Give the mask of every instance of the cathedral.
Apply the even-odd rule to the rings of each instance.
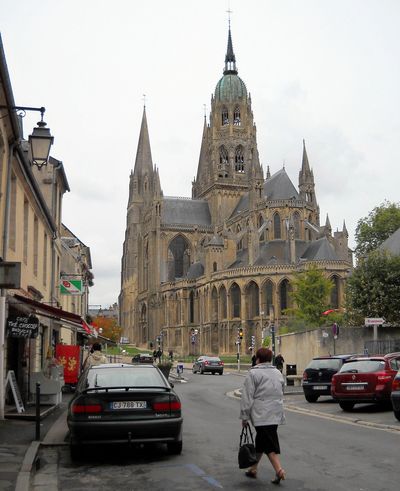
[[[230,28],[224,70],[211,99],[211,110],[209,120],[205,117],[196,179],[192,182],[192,198],[164,197],[158,170],[153,164],[145,107],[143,114],[134,169],[130,176],[126,229],[121,267],[121,290],[119,298],[120,322],[126,337],[137,346],[151,348],[159,345],[180,354],[227,354],[236,352],[239,332],[243,338],[239,348],[245,354],[251,345],[258,346],[272,322],[277,330],[287,322],[286,309],[292,306],[291,293],[293,274],[314,265],[332,281],[331,308],[340,308],[343,302],[345,281],[352,267],[352,254],[348,246],[348,233],[343,222],[343,230],[332,233],[329,217],[321,226],[313,172],[310,166],[304,141],[297,189],[283,168],[272,174],[268,166],[265,177],[260,163],[250,94],[237,69]]]

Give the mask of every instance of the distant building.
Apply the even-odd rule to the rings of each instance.
[[[254,335],[259,346],[265,328],[273,321],[279,326],[287,320],[283,311],[291,305],[290,291],[293,274],[314,264],[333,282],[331,308],[342,306],[345,280],[352,266],[352,254],[348,247],[348,233],[343,223],[343,229],[332,234],[329,217],[321,227],[313,172],[310,166],[304,141],[297,189],[283,168],[272,174],[268,166],[265,178],[259,158],[251,98],[244,81],[238,76],[230,29],[224,70],[212,96],[210,119],[205,116],[197,174],[192,184],[192,198],[169,197],[163,196],[158,169],[153,165],[146,113],[144,109],[134,169],[130,177],[127,222],[121,267],[120,320],[124,333],[133,343],[148,347],[162,335],[163,345],[181,353],[235,353],[238,329],[242,327],[244,335],[241,351],[247,350]]]

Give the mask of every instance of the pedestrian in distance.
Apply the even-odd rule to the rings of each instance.
[[[172,363],[173,361],[173,350],[169,350],[169,358]]]
[[[243,428],[251,422],[256,431],[255,443],[257,459],[257,463],[249,468],[245,474],[249,478],[257,478],[257,468],[263,454],[266,454],[275,472],[275,477],[271,482],[278,485],[286,476],[285,472],[280,463],[280,445],[277,431],[278,426],[285,423],[283,407],[283,395],[284,381],[282,373],[272,364],[272,351],[267,348],[259,348],[256,353],[256,365],[249,370],[243,385],[240,409],[240,416]]]
[[[158,362],[161,363],[162,352],[161,349],[158,349],[156,353],[156,358],[158,358]]]
[[[256,354],[253,354],[252,358],[251,359],[251,363],[253,368],[256,364]]]
[[[283,371],[284,358],[283,357],[280,352],[275,358],[275,365],[278,370],[282,373]]]
[[[85,368],[88,367],[95,366],[103,364],[108,363],[107,357],[102,353],[101,348],[102,350],[101,344],[97,342],[93,344],[91,351],[85,363]]]

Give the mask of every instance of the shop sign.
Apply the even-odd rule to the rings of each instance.
[[[83,291],[83,281],[81,280],[72,279],[70,280],[66,279],[62,279],[60,282],[60,293],[64,295],[82,295]]]
[[[32,315],[27,316],[23,316],[9,317],[7,320],[7,337],[30,338],[36,338],[38,334],[39,326],[39,319]]]

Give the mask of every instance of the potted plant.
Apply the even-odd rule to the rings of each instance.
[[[168,380],[169,375],[173,364],[171,361],[165,359],[158,363],[158,367],[166,378]]]

